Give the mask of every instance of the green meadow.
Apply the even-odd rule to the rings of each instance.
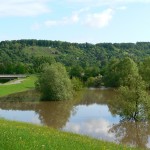
[[[24,123],[12,121],[8,121],[0,119],[0,149],[5,150],[56,150],[136,150],[136,148],[130,148],[125,146],[114,144],[115,143],[106,142],[90,138],[86,136],[83,136],[71,133],[64,132],[56,130],[51,128],[45,127]]]
[[[33,75],[31,76],[30,76],[24,79],[19,79],[22,80],[20,83],[14,84],[12,83],[16,81],[15,80],[8,82],[4,84],[1,84],[0,87],[0,97],[15,93],[21,92],[32,89],[35,87],[35,82],[37,79],[37,77]]]

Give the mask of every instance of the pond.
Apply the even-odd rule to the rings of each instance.
[[[90,136],[98,139],[102,139],[108,141],[112,141],[117,143],[121,143],[132,146],[138,146],[144,148],[150,148],[150,127],[149,122],[133,122],[121,121],[121,117],[115,113],[115,106],[117,102],[115,98],[116,92],[112,89],[88,89],[83,93],[79,93],[75,100],[54,102],[42,102],[34,101],[34,99],[38,99],[39,95],[37,95],[33,92],[22,93],[17,95],[13,95],[9,97],[3,98],[6,102],[0,102],[0,117],[6,119],[19,121],[28,122],[41,125],[45,125],[51,127],[62,130]],[[21,99],[28,99],[28,102],[20,102]]]

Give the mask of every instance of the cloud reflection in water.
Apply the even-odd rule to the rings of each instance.
[[[112,124],[106,120],[102,119],[97,120],[95,119],[91,120],[88,120],[83,122],[75,123],[70,122],[66,124],[66,126],[62,129],[64,130],[71,131],[71,132],[83,134],[102,139],[106,139],[110,141],[114,141],[114,134],[112,133],[108,133],[109,129],[110,129]]]
[[[113,124],[119,121],[118,118],[119,117],[112,118],[111,114],[109,111],[108,107],[105,105],[100,105],[102,106],[95,104],[87,106],[85,105],[80,105],[76,107],[76,114],[71,116],[69,120],[66,124],[62,129],[63,130],[76,133],[81,134],[92,136],[92,137],[106,140],[107,139],[109,141],[114,141],[115,139],[114,134],[108,132],[110,128],[111,128]]]

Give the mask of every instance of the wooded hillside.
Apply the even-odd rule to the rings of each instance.
[[[90,77],[95,77],[99,75],[104,75],[106,68],[112,60],[117,59],[121,60],[127,57],[131,58],[134,61],[139,65],[144,59],[150,55],[150,42],[125,43],[100,43],[96,44],[84,43],[81,44],[77,43],[72,43],[59,41],[39,40],[15,40],[11,41],[4,41],[0,42],[0,74],[4,74],[27,73],[37,73],[41,72],[43,67],[47,64],[51,64],[55,62],[59,62],[65,65],[71,77],[75,76],[81,78],[85,81]]]

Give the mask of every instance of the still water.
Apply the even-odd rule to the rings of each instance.
[[[41,125],[45,125],[51,127],[62,130],[90,136],[96,138],[114,142],[118,143],[122,143],[127,145],[138,146],[144,148],[150,148],[150,127],[149,122],[143,122],[139,123],[133,122],[122,122],[120,116],[115,113],[115,105],[117,102],[115,98],[115,93],[113,89],[89,89],[83,93],[81,93],[77,96],[75,100],[70,101],[48,102],[34,102],[40,97],[33,92],[22,93],[18,95],[13,95],[10,97],[5,98],[5,102],[0,102],[0,117],[6,119],[19,121],[28,122]],[[28,102],[20,102],[21,99],[28,99]]]

